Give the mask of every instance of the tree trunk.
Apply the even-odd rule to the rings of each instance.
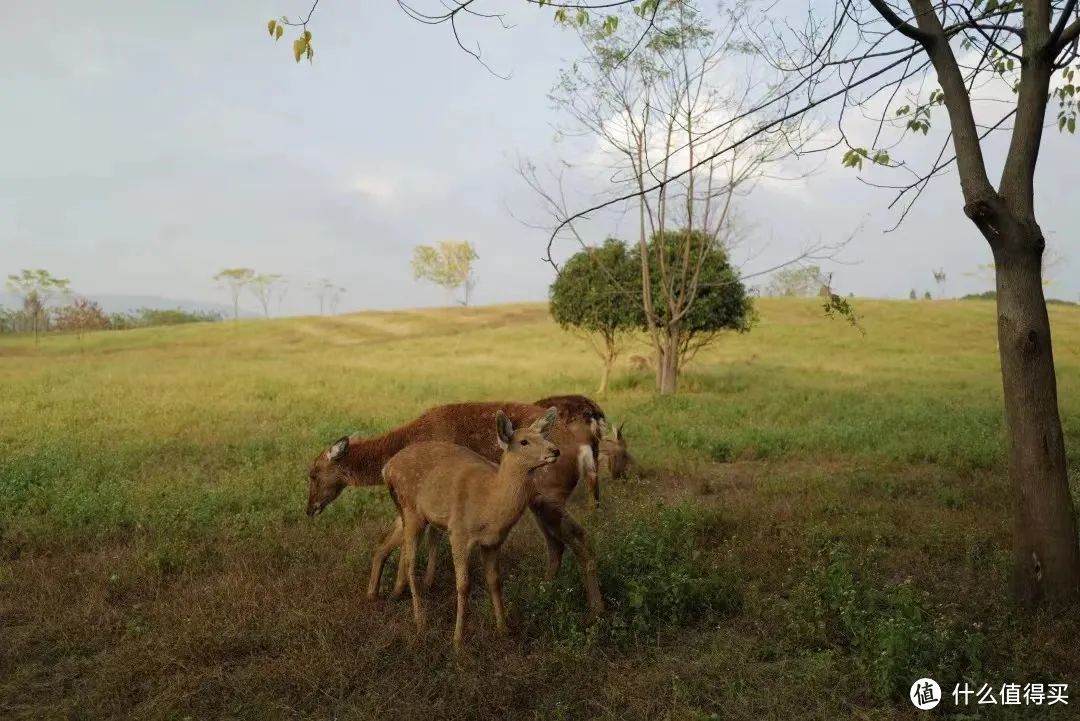
[[[658,389],[661,395],[670,395],[677,392],[679,347],[679,335],[677,329],[667,328],[661,337],[663,345],[658,354],[658,373],[659,385]]]
[[[1036,224],[1029,226],[1011,219],[997,224],[994,248],[998,321],[998,343],[1002,375],[1008,452],[1008,472],[1014,504],[1014,552],[1013,589],[1018,599],[1028,604],[1070,602],[1080,597],[1080,561],[1076,517],[1069,486],[1062,428],[1059,412],[1050,327],[1041,280],[1041,264],[1044,242]]]
[[[606,398],[612,362],[610,358],[604,360],[601,378],[597,393],[599,397]]]

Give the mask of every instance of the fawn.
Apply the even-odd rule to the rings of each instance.
[[[557,416],[555,407],[529,426],[515,429],[506,414],[499,410],[496,414],[496,438],[504,453],[498,466],[468,448],[447,442],[427,441],[407,445],[383,467],[383,477],[399,513],[403,538],[403,562],[412,597],[413,611],[418,631],[424,627],[424,614],[416,577],[416,552],[420,535],[429,524],[446,529],[449,535],[456,577],[457,611],[453,642],[459,648],[463,638],[468,589],[468,560],[473,548],[479,545],[483,558],[486,579],[499,633],[507,632],[498,565],[499,549],[537,491],[531,478],[535,471],[556,462],[560,454],[559,448],[547,438]]]
[[[315,457],[309,471],[307,514],[313,516],[322,512],[346,487],[383,485],[382,469],[389,460],[409,445],[427,441],[446,441],[467,447],[494,463],[504,454],[490,428],[499,409],[516,425],[525,426],[544,415],[544,409],[533,405],[517,403],[469,402],[432,407],[411,421],[373,438],[343,437]],[[581,478],[591,485],[595,483],[595,455],[589,445],[594,437],[589,427],[581,422],[558,419],[549,435],[561,451],[561,458],[535,473],[536,494],[529,502],[529,508],[546,541],[548,559],[545,579],[552,580],[557,575],[566,545],[576,555],[583,579],[590,612],[594,616],[603,612],[604,604],[599,585],[596,561],[586,530],[569,514],[566,503]],[[377,597],[379,580],[388,555],[401,544],[401,518],[375,551],[367,594],[372,598]],[[393,595],[403,594],[406,581],[400,561]],[[429,555],[427,581],[434,577],[436,554]]]

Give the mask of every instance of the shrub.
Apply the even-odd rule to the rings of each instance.
[[[620,646],[646,641],[660,633],[728,617],[740,611],[742,600],[737,575],[733,570],[718,566],[704,555],[709,533],[718,523],[715,512],[692,506],[685,505],[658,511],[655,515],[632,523],[603,542],[599,549],[601,585],[609,608],[603,618],[591,627],[586,625],[578,574],[564,572],[556,581],[517,590],[521,595],[514,604],[522,606],[527,635],[577,645],[584,643]]]
[[[949,617],[939,608],[933,607],[926,592],[916,588],[909,580],[892,586],[881,583],[868,569],[857,564],[849,548],[841,543],[829,548],[827,561],[815,571],[819,602],[811,612],[811,616],[824,612],[824,630],[826,642],[849,652],[855,670],[874,694],[882,698],[904,699],[913,680],[929,675],[937,678],[956,679],[979,674],[986,649],[986,637],[976,628]]]
[[[186,311],[178,308],[166,310],[143,308],[127,313],[115,313],[109,316],[109,327],[113,329],[124,329],[176,325],[190,323],[222,321],[223,317],[222,313],[211,311]]]

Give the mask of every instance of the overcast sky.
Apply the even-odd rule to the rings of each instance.
[[[426,27],[411,20],[390,0],[322,0],[314,27],[315,63],[293,63],[286,40],[274,45],[264,27],[269,16],[306,12],[306,0],[192,0],[185,2],[42,0],[5,6],[5,41],[0,63],[0,96],[6,101],[0,143],[0,274],[38,266],[70,279],[78,292],[150,294],[207,301],[227,301],[210,277],[222,267],[242,265],[287,275],[295,284],[283,306],[287,313],[311,313],[318,307],[301,283],[324,276],[348,288],[341,310],[441,305],[443,293],[412,280],[408,262],[413,245],[447,239],[470,239],[479,250],[477,303],[543,299],[553,271],[541,262],[546,236],[518,219],[544,219],[539,205],[514,172],[515,156],[524,155],[542,165],[554,163],[566,149],[552,142],[557,117],[546,96],[565,60],[580,54],[575,37],[552,26],[552,12],[506,3],[514,29],[471,21],[462,34],[481,44],[486,62],[512,79],[498,80],[455,46],[447,26]],[[845,238],[866,215],[862,231],[842,255],[849,264],[833,266],[837,287],[863,296],[906,296],[910,288],[934,290],[931,268],[945,267],[950,295],[989,287],[962,274],[991,259],[984,243],[964,216],[956,176],[942,177],[895,234],[881,233],[894,221],[888,192],[863,187],[836,155],[811,180],[759,189],[742,207],[755,230],[748,273],[789,256],[808,242]],[[1065,256],[1049,294],[1072,299],[1080,292],[1070,234],[1080,218],[1067,190],[1075,175],[1077,145],[1053,131],[1046,134],[1038,179],[1037,209],[1049,242]],[[606,229],[595,223],[589,229],[599,241]]]

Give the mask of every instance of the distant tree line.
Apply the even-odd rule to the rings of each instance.
[[[34,269],[7,276],[6,287],[21,300],[21,308],[6,308],[0,305],[0,334],[33,334],[36,341],[44,332],[74,333],[80,337],[87,331],[114,330],[187,323],[220,321],[223,317],[220,313],[192,311],[177,309],[165,310],[142,308],[124,313],[107,314],[94,300],[71,293],[70,280],[56,277],[44,269]]]

